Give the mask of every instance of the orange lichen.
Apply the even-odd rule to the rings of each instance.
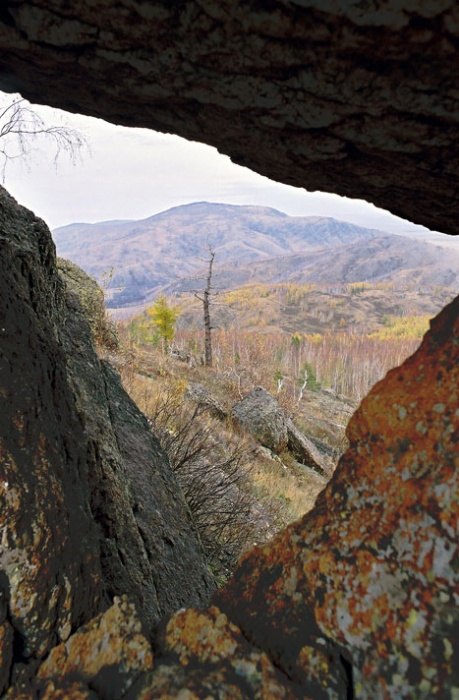
[[[410,683],[428,683],[430,688],[446,689],[451,680],[442,669],[446,667],[443,628],[453,616],[445,614],[457,589],[457,579],[451,564],[456,545],[458,514],[458,473],[459,469],[457,391],[459,384],[459,300],[454,301],[434,323],[436,335],[428,334],[417,353],[398,369],[393,370],[369,393],[347,428],[350,445],[325,492],[319,497],[315,510],[255,554],[248,553],[226,590],[219,592],[215,600],[246,633],[266,647],[266,629],[275,629],[275,639],[267,644],[274,654],[282,644],[288,645],[292,630],[305,647],[319,632],[345,648],[358,666],[363,698],[371,697],[379,683],[385,697],[410,694]],[[311,611],[318,630],[314,631],[309,621],[301,627],[295,613],[299,598],[305,610]],[[289,668],[305,664],[305,656],[289,657]],[[290,581],[293,568],[297,571],[294,586],[280,586],[278,581]],[[416,658],[416,669],[408,672],[406,659]],[[250,611],[244,601],[251,601]]]
[[[141,624],[135,612],[135,607],[124,597],[114,599],[113,606],[76,632],[64,643],[54,648],[49,656],[39,669],[38,679],[78,678],[96,688],[100,684],[102,691],[108,682],[108,687],[116,687],[116,697],[121,696],[140,673],[150,670],[153,666],[153,654],[149,642],[142,633]]]

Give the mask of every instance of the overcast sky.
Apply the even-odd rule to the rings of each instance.
[[[82,152],[82,160],[73,166],[64,155],[54,168],[52,153],[46,154],[46,143],[34,150],[29,160],[18,159],[7,163],[4,185],[17,200],[43,218],[51,229],[74,222],[94,222],[115,219],[142,219],[180,204],[201,201],[271,206],[291,215],[324,215],[396,233],[412,228],[410,224],[361,200],[352,200],[325,193],[314,193],[273,182],[233,163],[210,146],[187,141],[174,135],[165,135],[144,129],[131,129],[113,125],[97,119],[64,113],[45,107],[36,107],[47,124],[64,123],[84,133],[92,153]],[[0,104],[8,97],[0,93]]]

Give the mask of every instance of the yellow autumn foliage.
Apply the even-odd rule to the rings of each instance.
[[[389,317],[384,328],[378,330],[373,333],[369,334],[369,338],[380,340],[384,340],[405,339],[410,340],[421,339],[429,327],[429,315],[419,316]]]

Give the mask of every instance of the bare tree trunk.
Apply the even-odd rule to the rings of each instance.
[[[210,318],[210,299],[211,291],[212,269],[215,253],[210,247],[210,256],[208,273],[206,287],[203,293],[204,322],[205,334],[205,366],[210,367],[212,366],[212,351],[211,330],[212,330]]]

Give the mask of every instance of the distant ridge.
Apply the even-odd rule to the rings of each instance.
[[[442,248],[431,243],[358,226],[329,217],[293,217],[270,207],[196,202],[175,207],[141,220],[115,220],[91,224],[77,223],[54,229],[53,234],[59,256],[73,261],[101,282],[104,273],[114,270],[109,299],[109,306],[118,307],[147,303],[162,290],[173,292],[196,286],[196,278],[203,274],[210,244],[215,252],[215,283],[227,289],[249,282],[285,281],[331,283],[406,279],[410,276],[420,284],[459,287],[459,251]]]

